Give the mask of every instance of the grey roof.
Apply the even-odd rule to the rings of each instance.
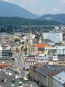
[[[26,85],[32,84],[32,87],[38,87],[38,86],[35,82],[31,81],[26,81],[22,78],[20,78],[16,79],[13,77],[14,76],[17,75],[18,74],[17,71],[14,70],[10,68],[5,68],[3,72],[3,70],[1,71],[0,72],[0,86],[3,87],[12,87],[13,84],[14,86],[15,87],[23,87],[22,85],[20,86],[19,84],[21,81],[23,85],[28,84]],[[13,74],[13,76],[11,76],[5,74],[6,70],[8,72],[14,73]],[[9,80],[5,82],[1,82],[1,76],[4,80],[5,78]],[[13,79],[15,79],[14,81],[13,83],[12,80]],[[27,87],[27,86],[23,86],[25,87]],[[30,87],[29,85],[28,87]]]
[[[14,87],[29,87],[31,86],[19,86],[19,82],[20,82],[24,83],[22,84],[24,85],[28,84],[26,85],[32,84],[32,87],[39,87],[36,82],[30,81],[26,81],[21,78],[22,79],[18,78],[20,79],[16,79],[15,82],[12,83],[11,81],[5,84],[6,83],[0,83],[0,86],[3,87],[12,87],[12,84],[14,84]]]
[[[47,39],[43,39],[43,43],[44,42],[55,43],[51,40]]]
[[[15,79],[16,74],[17,76],[18,74],[19,73],[14,70],[10,68],[6,68],[0,71],[0,82],[3,78],[4,81],[6,78],[7,82],[8,82],[12,80],[14,77]]]
[[[15,59],[13,58],[14,59],[10,58],[9,59],[7,58],[8,59],[4,58],[0,58],[0,64],[5,63],[6,64],[10,64],[11,66],[15,66]]]
[[[43,65],[45,66],[41,66],[41,67],[36,69],[36,73],[37,72],[45,76],[47,76],[51,73],[55,71],[60,71],[58,72],[63,71],[65,71],[65,66],[52,65]]]
[[[9,44],[12,46],[20,46],[20,44],[18,44],[12,41],[8,41],[8,45]]]
[[[47,39],[43,39],[42,43],[45,43],[49,45],[55,46],[55,43],[51,40]]]

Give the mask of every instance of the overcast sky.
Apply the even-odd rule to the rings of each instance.
[[[64,13],[65,13],[65,0],[2,0],[5,1],[10,2],[18,5],[32,12],[33,13],[37,14],[38,15],[51,14]]]

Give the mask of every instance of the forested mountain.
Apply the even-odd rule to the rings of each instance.
[[[40,20],[45,21],[43,20],[48,20],[49,22],[49,20],[58,22],[63,23],[65,24],[65,14],[52,14],[54,15],[50,14],[46,14],[48,15],[44,15],[38,18]]]

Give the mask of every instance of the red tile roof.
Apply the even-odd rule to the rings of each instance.
[[[2,69],[6,67],[13,67],[9,64],[0,64],[0,69]]]
[[[8,41],[14,41],[12,39],[8,39]]]
[[[38,48],[41,48],[50,47],[50,46],[44,43],[39,43],[37,44]]]
[[[18,50],[17,48],[16,52],[20,52],[19,48]]]
[[[7,43],[7,46],[11,47],[11,45]]]

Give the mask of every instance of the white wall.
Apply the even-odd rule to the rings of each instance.
[[[62,84],[57,81],[53,79],[53,87],[64,87]]]
[[[57,46],[57,54],[65,54],[65,46]]]
[[[63,34],[61,33],[54,33],[50,32],[52,33],[48,32],[50,33],[43,33],[43,39],[48,39],[54,41],[56,43],[64,41],[63,40]]]

